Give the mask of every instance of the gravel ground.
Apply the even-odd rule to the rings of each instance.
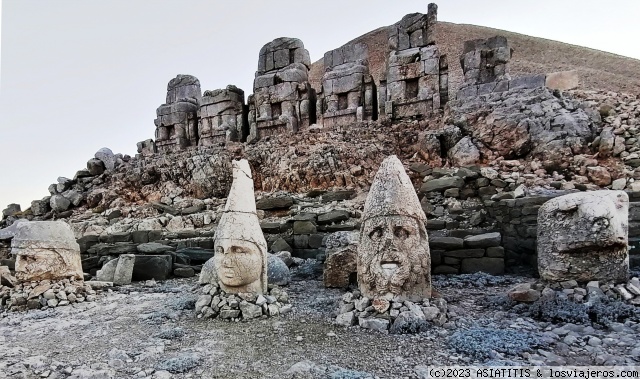
[[[103,295],[98,301],[53,309],[0,315],[0,377],[19,378],[291,378],[295,377],[358,378],[370,377],[389,378],[419,378],[423,365],[486,364],[640,364],[640,325],[630,321],[605,327],[597,325],[554,324],[533,320],[500,308],[486,300],[487,295],[504,293],[513,284],[534,279],[519,276],[496,277],[473,276],[436,277],[434,283],[439,293],[448,300],[451,321],[443,328],[434,328],[420,335],[391,335],[354,328],[344,328],[332,324],[332,318],[343,290],[325,289],[321,281],[309,279],[292,282],[287,289],[294,305],[293,312],[279,317],[251,322],[235,323],[195,318],[193,308],[197,286],[195,278],[170,280],[150,288],[139,284],[121,287]],[[299,369],[289,370],[294,364],[306,360],[325,366],[334,365],[341,368],[327,368],[324,375],[304,376]]]

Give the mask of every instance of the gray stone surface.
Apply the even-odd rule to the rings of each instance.
[[[130,284],[132,279],[133,271],[135,264],[136,256],[132,254],[124,254],[119,256],[116,268],[112,280],[115,285],[121,285]]]
[[[284,286],[288,285],[291,278],[290,271],[284,261],[278,257],[272,254],[268,254],[267,267],[268,284],[271,284],[280,286]]]
[[[629,276],[628,223],[629,197],[624,191],[592,191],[561,196],[550,200],[541,207],[538,213],[537,238],[538,254],[538,269],[542,278],[551,281],[560,281],[575,280],[579,282],[600,281],[626,282]]]
[[[374,179],[365,203],[357,253],[358,286],[363,295],[372,298],[382,297],[386,298],[417,299],[429,298],[431,294],[431,260],[426,228],[426,218],[412,184],[399,159],[395,156],[390,156],[383,161]]]

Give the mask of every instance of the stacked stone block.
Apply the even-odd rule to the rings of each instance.
[[[465,41],[463,51],[460,60],[464,75],[464,81],[456,97],[461,99],[511,90],[531,89],[545,86],[546,78],[545,74],[532,75],[511,79],[509,72],[510,62],[513,52],[505,36],[495,36],[490,38]]]
[[[249,141],[254,141],[266,136],[283,133],[287,131],[294,132],[315,122],[315,110],[316,96],[308,80],[308,74],[311,63],[309,54],[300,39],[281,37],[263,46],[259,55],[258,69],[254,81],[254,94],[249,97],[249,114],[250,130]]]
[[[317,111],[325,127],[344,126],[358,122],[377,119],[377,94],[376,86],[369,72],[368,61],[368,47],[364,44],[347,45],[325,53],[324,60],[325,73],[322,80],[322,92],[318,97]]]
[[[219,89],[212,91],[205,91],[203,96],[200,101],[200,108],[198,113],[199,121],[198,128],[199,140],[198,144],[201,146],[209,146],[228,141],[240,142],[245,140],[248,130],[247,120],[244,115],[245,106],[244,101],[244,91],[231,84],[224,89]]]
[[[430,237],[429,245],[430,245],[432,260],[432,271],[436,274],[451,274],[483,272],[494,275],[503,274],[505,270],[504,258],[505,254],[502,245],[502,238],[500,232],[494,232],[476,235],[471,234],[462,238],[450,236],[451,237]]]
[[[198,132],[197,112],[199,108],[198,102],[201,97],[200,81],[195,77],[190,75],[179,75],[168,83],[167,90],[166,103],[157,108],[157,117],[155,121],[156,129],[156,147],[159,152],[166,152],[182,150],[190,146],[197,146]]]
[[[435,42],[435,33],[437,22],[437,5],[432,3],[428,7],[427,15],[418,13],[407,15],[398,23],[390,28],[389,41],[390,52],[387,59],[386,81],[381,82],[379,95],[380,99],[380,113],[393,120],[405,118],[421,118],[444,106],[448,99],[448,63],[446,55],[441,54]]]

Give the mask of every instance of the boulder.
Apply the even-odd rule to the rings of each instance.
[[[324,263],[323,280],[325,287],[338,288],[346,288],[351,284],[356,284],[357,268],[357,254],[356,249],[347,247],[333,252],[328,255]]]
[[[286,264],[282,260],[276,256],[272,254],[268,254],[267,267],[268,284],[281,286],[285,286],[289,284],[291,278],[290,271]]]
[[[454,146],[449,150],[447,154],[449,158],[450,162],[452,166],[459,166],[461,167],[475,165],[480,159],[480,153],[478,149],[472,142],[471,137],[465,136]]]
[[[115,170],[116,162],[116,157],[114,153],[108,148],[104,147],[97,151],[94,156],[103,163],[106,170],[111,171]]]
[[[51,209],[55,212],[63,212],[67,210],[70,206],[71,205],[71,201],[61,195],[57,194],[50,197],[50,205]]]

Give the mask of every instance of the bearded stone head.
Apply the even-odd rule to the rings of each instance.
[[[382,164],[375,178],[365,204],[358,251],[358,279],[359,287],[363,295],[372,298],[385,298],[390,299],[396,297],[409,300],[418,300],[431,297],[430,253],[425,225],[426,219],[414,189],[401,163],[396,156],[389,156]]]
[[[538,213],[537,240],[538,266],[541,277],[546,280],[553,281],[575,280],[581,282],[596,280],[621,282],[628,280],[629,270],[628,241],[628,212],[629,204],[628,195],[622,191],[593,191],[571,194],[554,198],[543,204]]]

